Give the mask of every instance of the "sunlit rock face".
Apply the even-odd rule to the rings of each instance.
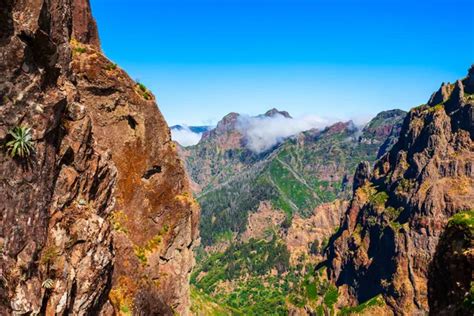
[[[337,285],[347,289],[347,295],[350,300],[361,303],[382,293],[390,311],[400,314],[412,314],[425,313],[432,309],[431,313],[461,311],[460,305],[469,293],[468,285],[472,280],[472,267],[469,263],[472,256],[466,253],[462,256],[448,256],[455,251],[449,236],[463,240],[453,227],[445,231],[449,219],[460,212],[474,209],[474,125],[473,114],[474,98],[467,91],[473,91],[472,67],[468,77],[453,84],[445,84],[431,98],[428,105],[423,105],[411,110],[405,120],[398,141],[389,152],[378,160],[372,172],[367,172],[367,166],[362,165],[357,176],[354,196],[345,215],[342,226],[329,249],[330,276]],[[455,264],[466,273],[463,281],[457,273],[449,276],[441,276],[443,272],[454,272],[449,267]],[[472,238],[465,244],[458,247],[472,250]],[[452,289],[449,303],[443,298],[448,288]]]
[[[11,141],[10,129],[21,126],[29,127],[34,151],[29,157],[13,157],[5,150],[0,150],[0,254],[0,314],[25,313],[54,314],[112,314],[120,309],[138,313],[189,314],[189,274],[194,262],[192,252],[197,233],[198,206],[191,197],[188,180],[170,137],[169,130],[150,92],[130,79],[126,73],[101,54],[95,22],[92,18],[89,2],[85,0],[53,1],[7,1],[0,8],[0,98],[0,138],[5,142]]]

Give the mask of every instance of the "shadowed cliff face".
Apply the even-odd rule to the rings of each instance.
[[[432,305],[439,311],[446,307],[446,302],[440,298],[440,287],[436,285],[441,271],[440,263],[451,264],[446,254],[452,251],[446,238],[454,237],[454,232],[443,233],[449,218],[461,211],[474,208],[474,151],[473,134],[474,130],[473,109],[474,104],[472,79],[474,71],[471,66],[468,77],[453,84],[444,85],[432,97],[429,104],[412,109],[405,120],[398,141],[391,150],[376,163],[373,172],[369,172],[367,164],[362,164],[356,174],[354,196],[344,218],[341,228],[335,236],[329,250],[329,274],[349,300],[363,302],[381,293],[392,311],[398,314],[426,313]],[[465,277],[472,281],[472,270]],[[444,240],[437,250],[439,240],[442,235]],[[437,262],[430,272],[431,261]],[[468,259],[455,259],[465,264]],[[432,299],[428,302],[429,291]]]
[[[96,27],[87,0],[16,1],[2,0],[0,7],[0,139],[2,146],[0,153],[0,282],[0,314],[21,313],[71,314],[92,313],[111,314],[119,309],[148,314],[188,313],[188,276],[193,264],[192,247],[197,235],[198,207],[191,197],[187,178],[170,137],[169,130],[149,91],[133,82],[125,73],[101,55]],[[5,144],[13,138],[8,131],[18,126],[30,126],[34,153],[26,158],[10,157]]]
[[[433,261],[430,265],[428,286],[429,290],[428,294],[430,310],[430,315],[468,315],[474,313],[474,210],[461,212],[457,214],[450,219],[447,227],[440,238]]]

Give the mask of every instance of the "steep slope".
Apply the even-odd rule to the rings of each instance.
[[[196,195],[202,207],[201,234],[203,244],[208,245],[216,241],[216,237],[225,233],[242,233],[245,229],[249,212],[257,211],[262,201],[269,201],[273,207],[286,213],[290,219],[295,213],[308,218],[316,206],[333,201],[338,198],[346,200],[351,194],[352,175],[359,161],[364,160],[374,161],[381,147],[390,147],[385,143],[392,138],[396,138],[404,115],[404,111],[394,110],[380,113],[361,131],[350,122],[335,124],[321,131],[317,130],[307,131],[288,139],[271,151],[260,153],[255,153],[245,147],[245,136],[237,127],[239,114],[232,113],[228,115],[195,146],[184,149],[183,155],[191,178],[205,189]]]
[[[356,128],[352,122],[338,123],[323,130],[311,130],[292,137],[267,152],[256,153],[246,148],[246,136],[240,127],[239,114],[233,113],[228,115],[195,146],[182,149],[190,173],[196,182],[203,184],[204,190],[198,191],[197,196],[202,208],[201,231],[201,247],[198,252],[197,265],[191,279],[196,291],[222,305],[238,309],[241,313],[254,315],[273,314],[304,313],[306,306],[332,306],[337,291],[325,277],[323,271],[313,272],[313,267],[323,259],[322,254],[330,236],[334,233],[347,206],[347,202],[342,201],[351,194],[352,174],[360,160],[375,160],[382,147],[388,148],[390,138],[397,138],[405,112],[395,110],[380,113],[362,130]],[[264,115],[285,115],[275,110],[271,110]]]
[[[193,263],[192,246],[197,234],[198,207],[191,197],[188,181],[169,134],[169,130],[150,92],[144,87],[133,82],[126,74],[102,55],[88,0],[54,1],[35,2],[7,1],[1,7],[0,37],[0,94],[2,102],[0,109],[0,137],[3,147],[0,153],[0,197],[2,201],[0,223],[0,313],[92,314],[135,313],[145,314],[156,313],[171,315],[175,311],[186,316],[190,306],[188,279]],[[35,151],[26,157],[14,156],[8,144],[14,140],[12,132],[22,128],[33,139],[29,142]]]
[[[398,143],[376,163],[373,172],[368,172],[368,164],[362,164],[358,170],[354,196],[346,213],[341,228],[334,237],[329,250],[329,276],[338,285],[345,298],[353,302],[362,302],[382,294],[390,310],[398,314],[410,315],[427,312],[432,308],[431,313],[438,314],[443,310],[449,314],[454,310],[460,310],[460,306],[447,306],[462,302],[469,293],[472,279],[472,235],[469,230],[463,232],[458,226],[445,228],[450,218],[462,211],[474,209],[474,142],[473,98],[474,86],[474,67],[470,68],[467,78],[452,84],[443,84],[439,91],[433,95],[429,102],[411,110],[405,119]],[[471,224],[473,212],[468,212],[470,217],[466,222]],[[463,255],[457,255],[457,251],[463,251]],[[447,297],[447,289],[453,289]],[[454,273],[442,276],[443,272]]]
[[[431,314],[436,315],[471,314],[474,309],[474,210],[459,212],[449,219],[448,226],[441,236],[428,274],[428,300]]]

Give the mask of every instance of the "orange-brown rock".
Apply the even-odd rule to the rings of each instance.
[[[241,236],[241,240],[245,242],[253,238],[257,240],[264,239],[268,236],[271,240],[272,235],[267,233],[273,231],[278,231],[282,222],[285,220],[286,216],[283,211],[273,209],[271,202],[267,201],[261,201],[257,210],[257,211],[249,214],[246,229]]]
[[[0,139],[3,145],[10,140],[9,129],[18,126],[29,126],[35,153],[27,158],[10,157],[2,146],[0,155],[0,314],[112,314],[120,309],[144,315],[177,313],[187,315],[189,308],[188,277],[193,265],[192,247],[197,235],[198,208],[191,196],[187,178],[170,137],[169,130],[150,92],[137,84],[101,54],[95,22],[92,18],[88,0],[15,1],[5,0],[0,9]]]
[[[150,299],[140,301],[139,310],[149,304],[153,305],[155,300],[162,300],[180,314],[185,314],[188,304],[188,278],[193,262],[192,245],[197,235],[198,207],[192,196],[182,163],[177,156],[175,144],[170,139],[170,132],[150,93],[130,79],[124,71],[111,65],[110,61],[91,46],[73,43],[75,49],[84,48],[85,52],[75,53],[71,67],[76,76],[77,102],[83,105],[91,115],[93,123],[93,131],[99,149],[108,152],[118,171],[117,184],[115,192],[116,203],[112,216],[114,224],[119,228],[114,233],[114,242],[116,250],[116,259],[112,289],[113,304],[118,305],[125,303],[117,298],[118,293],[126,293],[126,297],[131,300],[141,294],[144,287]]]
[[[362,176],[355,189],[354,196],[344,217],[341,228],[335,236],[329,252],[329,275],[336,284],[348,289],[348,295],[360,303],[382,293],[390,311],[402,315],[425,314],[433,307],[435,311],[446,307],[446,300],[431,300],[439,306],[432,306],[427,298],[430,291],[437,291],[431,296],[440,298],[440,289],[430,270],[430,265],[437,261],[439,278],[440,262],[450,262],[445,253],[452,251],[447,245],[437,252],[438,242],[442,236],[449,218],[461,211],[474,209],[474,128],[473,112],[474,102],[472,96],[463,92],[473,89],[471,68],[468,77],[456,83],[452,89],[442,89],[438,97],[432,97],[430,104],[412,109],[405,120],[398,141],[391,150],[376,163],[373,171]],[[466,275],[469,284],[473,280],[472,275]],[[440,252],[444,257],[436,258]],[[452,256],[452,260],[463,261]]]
[[[290,264],[296,265],[300,256],[306,256],[312,259],[313,263],[317,263],[323,259],[322,254],[322,250],[327,243],[329,239],[337,229],[344,211],[347,207],[347,201],[336,200],[333,202],[325,203],[316,207],[311,216],[307,218],[303,218],[299,215],[295,215],[285,237],[285,242],[290,254]]]

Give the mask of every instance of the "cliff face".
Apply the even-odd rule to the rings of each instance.
[[[455,215],[449,220],[447,228],[440,237],[439,243],[432,262],[430,266],[428,283],[429,289],[428,296],[431,315],[455,315],[472,314],[474,307],[474,210],[461,212]]]
[[[433,95],[429,103],[411,110],[404,122],[399,139],[392,149],[377,162],[372,172],[368,171],[368,164],[361,164],[356,175],[354,195],[340,229],[333,238],[329,251],[329,274],[350,301],[360,303],[381,294],[392,311],[398,314],[426,313],[432,306],[434,312],[446,308],[447,303],[440,293],[439,280],[442,271],[454,272],[456,260],[463,263],[458,267],[466,273],[465,280],[459,283],[464,290],[456,288],[457,300],[462,300],[461,292],[465,294],[472,278],[472,258],[468,255],[464,258],[446,255],[469,245],[452,246],[451,236],[461,235],[451,230],[444,232],[449,218],[461,211],[474,209],[474,156],[473,83],[474,70],[471,66],[468,77],[453,84],[443,85],[437,93]],[[452,275],[451,279],[446,279],[448,287],[455,288],[460,275]]]
[[[171,314],[175,311],[186,316],[189,308],[188,277],[193,264],[192,247],[197,235],[198,207],[191,197],[188,181],[170,137],[169,130],[150,92],[143,86],[137,84],[101,54],[97,32],[87,0],[17,1],[1,1],[0,18],[0,137],[2,144],[0,155],[0,250],[0,314],[37,312],[50,314],[113,313],[112,311]],[[12,156],[7,143],[13,139],[10,130],[21,126],[31,128],[33,154],[27,157]]]

